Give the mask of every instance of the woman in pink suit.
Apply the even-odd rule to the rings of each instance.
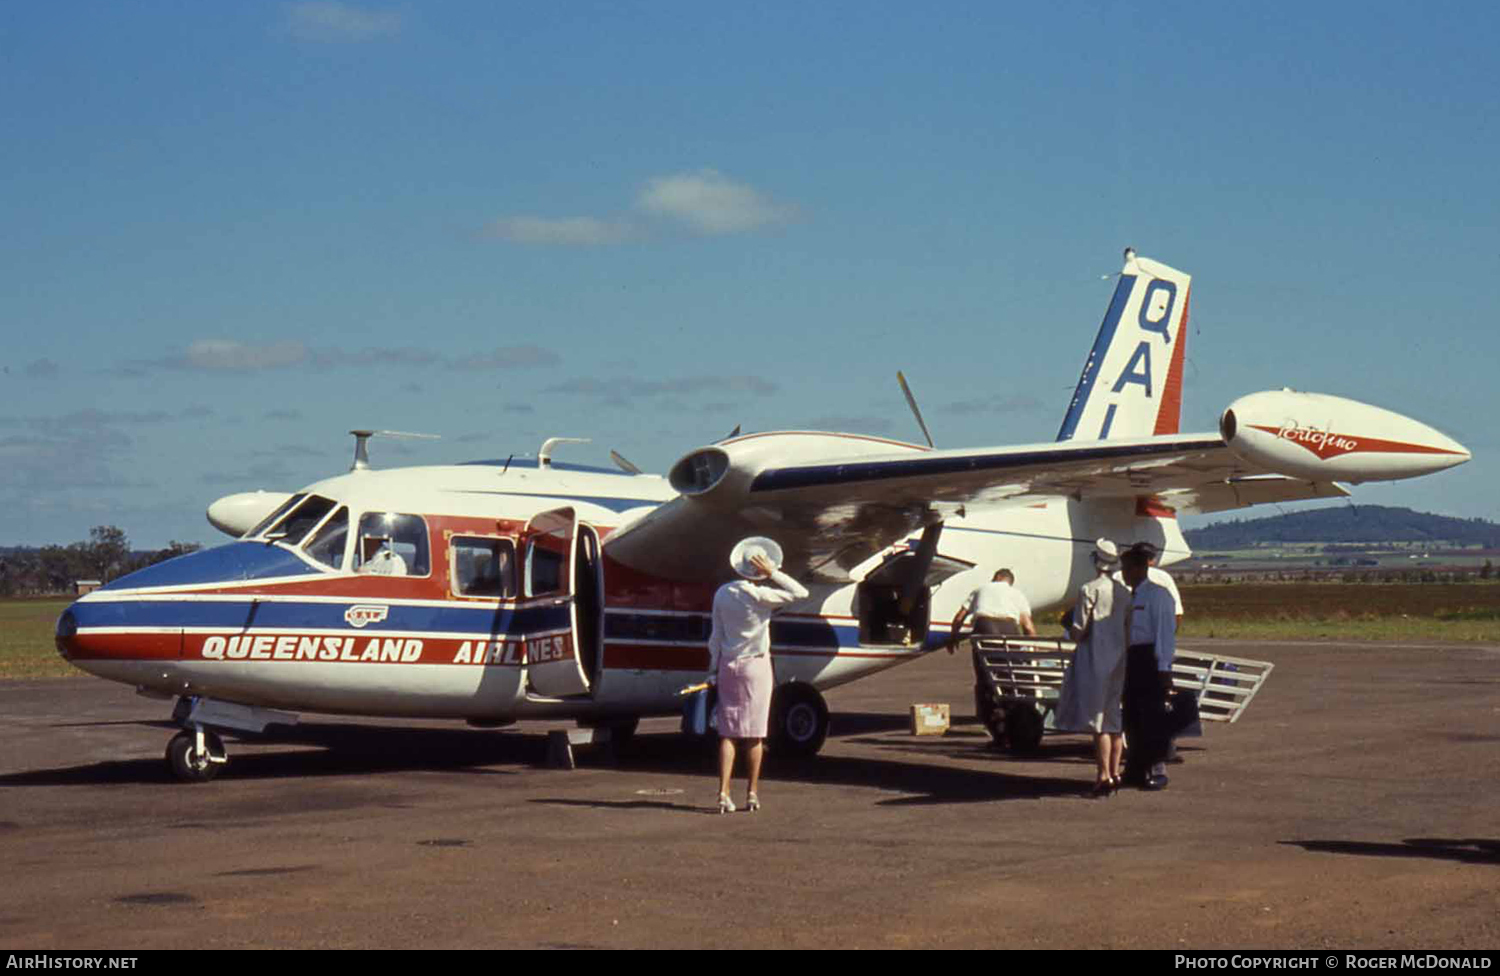
[[[733,812],[736,808],[728,796],[737,743],[746,749],[749,779],[746,806],[751,812],[759,809],[757,790],[772,695],[775,683],[770,654],[769,622],[775,610],[807,597],[809,592],[791,577],[779,571],[782,554],[779,546],[769,538],[751,537],[737,544],[729,557],[732,567],[744,578],[720,586],[713,600],[708,681],[718,687],[717,726],[720,737],[720,787],[718,801],[719,813]]]

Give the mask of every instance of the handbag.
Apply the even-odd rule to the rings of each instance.
[[[1178,736],[1198,722],[1200,717],[1197,695],[1188,689],[1178,689],[1169,696],[1165,719],[1167,730],[1171,736]]]
[[[685,734],[697,737],[704,737],[716,732],[716,709],[717,691],[712,685],[707,688],[699,690],[684,698],[681,731]]]

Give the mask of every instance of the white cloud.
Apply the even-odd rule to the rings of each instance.
[[[637,197],[637,206],[648,213],[681,221],[697,232],[705,234],[727,234],[747,231],[768,225],[788,222],[797,216],[796,208],[770,199],[752,187],[731,180],[712,168],[652,179]]]
[[[630,228],[626,223],[589,217],[573,217],[551,218],[528,216],[498,218],[485,228],[484,235],[524,244],[565,245],[601,245],[618,243],[630,237]]]
[[[453,359],[450,365],[454,368],[466,370],[533,368],[559,365],[563,360],[557,353],[549,349],[533,345],[518,345],[520,346],[498,347],[489,352],[471,354]]]
[[[259,345],[242,343],[234,340],[196,340],[189,346],[185,356],[174,364],[179,368],[237,371],[277,368],[301,364],[308,359],[308,350],[303,342],[290,340]]]
[[[401,14],[389,11],[368,10],[333,0],[315,0],[291,5],[287,11],[287,21],[291,34],[297,39],[307,41],[363,42],[397,34],[402,26]]]
[[[730,376],[702,376],[671,379],[646,379],[637,377],[617,376],[609,379],[577,378],[547,387],[543,392],[596,397],[611,405],[622,405],[641,400],[662,404],[670,397],[691,396],[704,393],[770,395],[779,389],[778,384],[755,376],[734,375]]]

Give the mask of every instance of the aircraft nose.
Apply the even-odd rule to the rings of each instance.
[[[63,613],[58,619],[55,630],[55,645],[58,652],[65,660],[71,660],[75,649],[75,643],[78,627],[76,617],[70,608]]]

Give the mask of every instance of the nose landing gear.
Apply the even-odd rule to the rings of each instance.
[[[185,782],[206,782],[216,777],[228,760],[223,741],[213,728],[259,734],[271,723],[294,725],[298,719],[295,714],[199,697],[183,696],[175,704],[172,719],[183,726],[183,730],[169,741],[165,756],[168,767],[175,778]]]
[[[222,741],[218,735],[199,726],[180,732],[169,741],[165,756],[169,769],[176,778],[185,782],[207,782],[216,777],[221,769],[227,762],[227,753]]]

